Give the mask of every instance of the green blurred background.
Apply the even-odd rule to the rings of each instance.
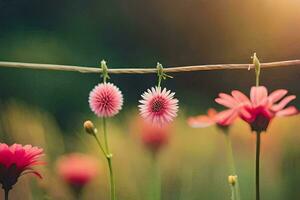
[[[249,63],[251,55],[256,52],[262,62],[296,59],[300,59],[300,14],[300,2],[296,0],[193,0],[179,1],[155,0],[151,1],[131,0],[117,1],[43,0],[0,0],[0,61],[11,61],[96,66],[102,58],[107,60],[109,68],[136,67],[154,67],[159,60],[165,67],[173,66],[226,63]],[[80,151],[94,154],[101,158],[100,154],[89,146],[95,142],[84,136],[81,126],[84,119],[95,118],[89,109],[87,100],[89,92],[100,80],[100,75],[74,73],[0,68],[0,137],[2,142],[31,143],[43,147],[47,150],[49,163],[46,174],[54,173],[52,166],[58,156],[66,152]],[[174,124],[175,128],[172,140],[161,156],[161,164],[163,175],[163,199],[177,200],[182,199],[229,199],[229,190],[226,180],[226,160],[224,160],[223,137],[213,129],[196,130],[188,128],[185,122],[187,116],[205,112],[210,106],[216,106],[213,100],[219,92],[237,89],[247,92],[254,83],[254,71],[240,70],[213,71],[173,74],[174,78],[162,83],[175,92],[180,102],[180,116]],[[147,169],[149,162],[147,153],[140,150],[139,143],[131,134],[127,123],[135,117],[137,110],[136,106],[142,92],[156,83],[156,76],[152,75],[112,75],[110,80],[120,87],[125,97],[125,105],[120,115],[110,121],[111,133],[111,141],[115,155],[118,180],[118,194],[121,199],[146,199],[143,195],[147,189]],[[300,183],[299,117],[275,120],[265,138],[262,167],[262,183],[263,199],[300,199],[300,193],[296,186]],[[247,126],[239,121],[232,131],[236,157],[238,161],[238,170],[240,174],[243,199],[253,199],[253,175],[254,141]],[[300,71],[296,66],[263,70],[261,83],[271,89],[286,88],[293,94],[300,95],[299,79]],[[54,199],[67,199],[71,197],[57,196],[53,184],[31,184],[33,190],[23,189],[28,187],[26,178],[16,187],[15,198],[39,199],[46,193]],[[96,183],[92,184],[86,199],[106,199],[106,168],[103,161],[103,172]],[[54,178],[46,178],[51,183],[58,181]],[[294,103],[299,106],[299,99]]]

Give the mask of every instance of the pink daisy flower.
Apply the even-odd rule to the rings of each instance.
[[[266,87],[262,86],[257,87],[252,87],[250,93],[250,99],[240,92],[236,91],[232,91],[232,96],[225,94],[219,94],[220,97],[216,99],[216,102],[232,109],[238,110],[239,116],[245,121],[249,123],[253,131],[261,132],[266,130],[270,122],[274,117],[289,116],[297,114],[298,110],[293,106],[288,106],[286,105],[297,97],[294,95],[285,96],[289,92],[284,89],[275,90],[269,95]]]
[[[200,115],[193,117],[189,117],[187,121],[190,126],[194,128],[203,128],[208,127],[213,125],[217,125],[220,127],[226,128],[227,127],[231,125],[236,120],[238,116],[238,112],[234,109],[229,109],[222,111],[218,113],[215,109],[211,108],[210,108],[207,113],[207,115]]]
[[[31,167],[38,165],[43,163],[39,161],[40,158],[43,154],[43,149],[36,147],[32,147],[31,145],[27,145],[23,146],[19,144],[14,144],[10,146],[6,144],[0,143],[0,183],[2,184],[2,188],[7,192],[12,189],[12,186],[17,183],[18,178],[23,175],[31,173],[41,178],[40,174]]]
[[[176,94],[165,88],[161,91],[161,87],[151,87],[153,88],[149,89],[141,95],[143,99],[139,101],[142,104],[138,106],[140,107],[139,108],[141,116],[148,121],[149,121],[156,124],[162,125],[166,123],[170,123],[177,115],[178,109],[178,100],[173,96]]]
[[[86,155],[78,153],[72,153],[72,154],[64,156],[61,157],[57,162],[57,169],[58,173],[66,183],[70,185],[72,189],[76,190],[80,190],[94,178],[97,176],[98,172],[98,164],[97,160],[93,157]]]
[[[122,109],[123,101],[123,96],[121,92],[114,84],[110,83],[100,83],[90,92],[89,99],[89,104],[92,111],[99,117],[111,117],[115,115]]]

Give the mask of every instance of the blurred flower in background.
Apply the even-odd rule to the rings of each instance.
[[[161,126],[155,126],[151,124],[144,122],[141,129],[141,140],[145,147],[149,150],[154,153],[156,153],[162,149],[169,141],[170,133],[170,127],[168,126],[159,127]]]
[[[74,193],[74,195],[78,198],[80,198],[81,194],[83,188],[93,180],[99,173],[99,165],[95,157],[79,153],[71,153],[71,154],[60,157],[57,161],[57,172],[61,177],[70,187]]]
[[[208,127],[214,125],[216,125],[221,128],[227,128],[231,125],[232,125],[235,120],[236,120],[238,116],[236,111],[232,109],[225,110],[218,113],[214,108],[210,108],[207,113],[207,115],[200,115],[193,117],[189,117],[187,121],[190,126],[194,128],[203,128]]]
[[[170,125],[158,126],[147,121],[139,117],[136,117],[133,121],[132,123],[131,132],[138,138],[145,149],[149,151],[155,155],[165,147],[169,142],[171,134],[171,127]]]

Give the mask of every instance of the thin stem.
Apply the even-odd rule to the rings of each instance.
[[[94,137],[98,145],[105,156],[107,155],[107,154],[102,145],[97,135],[95,134],[93,134]]]
[[[239,177],[237,175],[236,170],[234,158],[232,144],[230,138],[228,134],[225,134],[227,147],[228,160],[229,160],[230,171],[231,175],[236,175],[237,177],[236,183],[234,184],[236,185],[231,188],[234,190],[235,197],[236,195],[236,200],[240,200],[240,196],[239,181],[238,182]]]
[[[158,85],[156,86],[161,87],[162,76],[159,76],[158,79]]]
[[[74,191],[74,198],[77,200],[81,200],[82,198],[82,188],[74,188],[73,193]]]
[[[236,197],[236,193],[235,186],[233,185],[229,186],[231,187],[231,200],[237,200]]]
[[[101,68],[103,80],[104,83],[106,83],[107,79],[109,79],[110,78],[108,74],[108,68],[105,60],[102,60],[101,63]]]
[[[104,140],[105,147],[107,154],[110,154],[109,151],[108,141],[107,136],[107,131],[106,118],[104,117],[102,118],[103,126]]]
[[[113,169],[112,162],[112,158],[113,157],[109,156],[107,158],[109,168],[110,176],[110,180],[111,194],[110,193],[111,197],[111,200],[115,200],[116,199],[115,192],[115,183]]]
[[[258,132],[256,134],[257,138],[256,136],[256,165],[255,169],[256,175],[256,200],[260,200],[260,150],[261,138],[261,134],[262,133]]]
[[[226,134],[225,137],[226,137],[227,151],[229,161],[230,171],[230,172],[232,175],[236,175],[236,172],[234,159],[232,145],[230,138],[228,134]]]
[[[110,152],[108,144],[107,129],[106,122],[106,118],[103,117],[103,127],[104,137],[105,147],[107,154],[106,152],[106,157],[108,164],[110,176],[110,189],[111,193],[110,196],[111,200],[116,200],[115,189],[115,182],[113,170],[112,161],[112,154]]]
[[[152,187],[151,198],[149,199],[156,200],[160,200],[161,198],[161,178],[159,164],[156,155],[153,155],[152,163],[153,167],[152,165],[153,172],[152,177],[153,177],[152,181]]]
[[[4,193],[4,199],[7,200],[8,200],[9,192],[9,190],[5,189],[4,191],[5,195]]]

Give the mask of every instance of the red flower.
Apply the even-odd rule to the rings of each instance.
[[[156,125],[146,121],[140,118],[136,118],[133,122],[131,131],[139,138],[146,149],[155,154],[159,152],[162,148],[168,144],[170,136],[171,127],[168,125],[160,126],[162,125]]]
[[[216,101],[220,104],[230,108],[231,109],[236,109],[242,119],[250,124],[252,130],[257,132],[266,131],[269,124],[272,119],[277,116],[288,116],[297,114],[298,110],[294,106],[290,106],[286,107],[288,103],[297,97],[294,95],[285,96],[288,92],[287,90],[283,89],[276,90],[269,95],[266,87],[262,86],[257,87],[252,87],[250,93],[250,99],[240,92],[236,91],[232,91],[232,96],[224,94],[220,94]]]
[[[78,153],[72,153],[72,154],[65,156],[63,156],[58,160],[57,165],[58,174],[62,177],[65,182],[69,184],[72,188],[76,190],[79,189],[79,190],[91,181],[98,173],[98,165],[97,160],[93,157],[86,155]]]
[[[19,177],[26,174],[31,173],[41,178],[40,174],[31,167],[36,165],[43,164],[39,160],[43,153],[43,149],[36,147],[32,147],[31,145],[27,145],[23,146],[19,144],[14,144],[10,146],[6,144],[0,143],[0,182],[4,190],[9,191],[12,187],[17,181]]]
[[[145,123],[142,128],[141,133],[142,134],[141,138],[144,145],[151,151],[155,153],[156,152],[157,152],[168,143],[169,139],[169,128],[165,126],[164,127],[160,126],[156,126],[151,124],[147,124]]]

